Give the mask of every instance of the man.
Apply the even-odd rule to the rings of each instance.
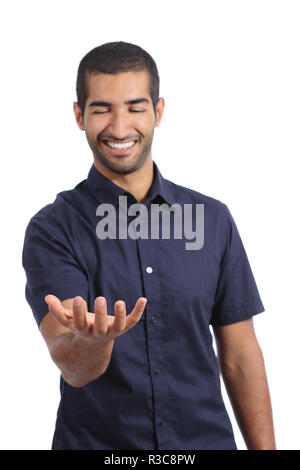
[[[26,296],[53,359],[61,371],[61,397],[52,449],[109,449],[113,450],[188,449],[222,450],[236,449],[232,428],[221,394],[218,363],[212,345],[211,324],[216,340],[220,367],[235,414],[248,449],[275,449],[271,406],[263,357],[254,332],[252,317],[264,310],[248,260],[235,223],[226,205],[217,200],[164,179],[152,157],[151,148],[155,126],[159,126],[163,115],[164,99],[159,97],[159,78],[155,62],[149,54],[138,46],[122,42],[105,44],[90,51],[80,62],[77,79],[77,101],[73,107],[78,127],[85,132],[94,160],[88,176],[72,190],[59,193],[56,200],[39,211],[30,221],[26,231],[23,253],[23,265],[27,275]],[[132,229],[134,203],[144,210],[144,221],[151,225],[152,208],[161,208],[161,217],[169,216],[171,234],[181,227],[175,214],[186,215],[181,209],[188,207],[204,209],[202,245],[186,248],[188,230],[181,236],[156,236],[139,235],[138,224]],[[200,227],[194,211],[192,223]],[[124,213],[124,201],[129,212]]]

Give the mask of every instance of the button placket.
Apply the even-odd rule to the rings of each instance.
[[[164,347],[163,324],[160,320],[161,318],[163,301],[162,297],[161,280],[159,275],[158,252],[157,248],[154,243],[150,246],[147,242],[137,238],[137,243],[143,276],[144,288],[144,294],[148,299],[146,318],[146,325],[148,341],[147,342],[147,348],[150,374],[152,385],[152,390],[154,399],[153,404],[153,413],[158,417],[162,417],[168,412],[169,398],[169,387],[163,369],[158,367],[158,364],[164,365]],[[169,439],[169,435],[166,431],[166,422],[163,418],[159,418],[156,422],[156,429],[159,448],[168,445]]]

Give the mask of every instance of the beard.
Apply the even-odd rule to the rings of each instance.
[[[134,157],[121,155],[110,155],[109,150],[108,146],[106,151],[104,150],[106,146],[101,139],[101,134],[97,138],[97,142],[93,141],[90,136],[86,133],[86,137],[89,145],[96,160],[110,171],[116,173],[126,175],[134,172],[141,168],[145,163],[150,153],[154,134],[154,128],[152,134],[146,138],[143,144],[140,143],[140,139],[135,145],[140,147],[138,150],[134,147],[132,151],[136,153]]]

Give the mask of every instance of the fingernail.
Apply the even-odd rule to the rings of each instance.
[[[74,305],[76,306],[80,306],[82,302],[83,301],[79,298],[75,298],[74,301]]]
[[[117,309],[119,312],[123,311],[123,305],[124,304],[120,303],[118,304],[117,305]]]
[[[105,302],[103,297],[101,297],[97,299],[97,303],[100,307],[104,306],[104,304]]]

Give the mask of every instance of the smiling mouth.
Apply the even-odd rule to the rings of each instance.
[[[121,155],[130,153],[130,151],[134,148],[138,141],[139,140],[132,140],[125,142],[121,143],[109,140],[102,140],[103,143],[110,149],[111,153]]]

